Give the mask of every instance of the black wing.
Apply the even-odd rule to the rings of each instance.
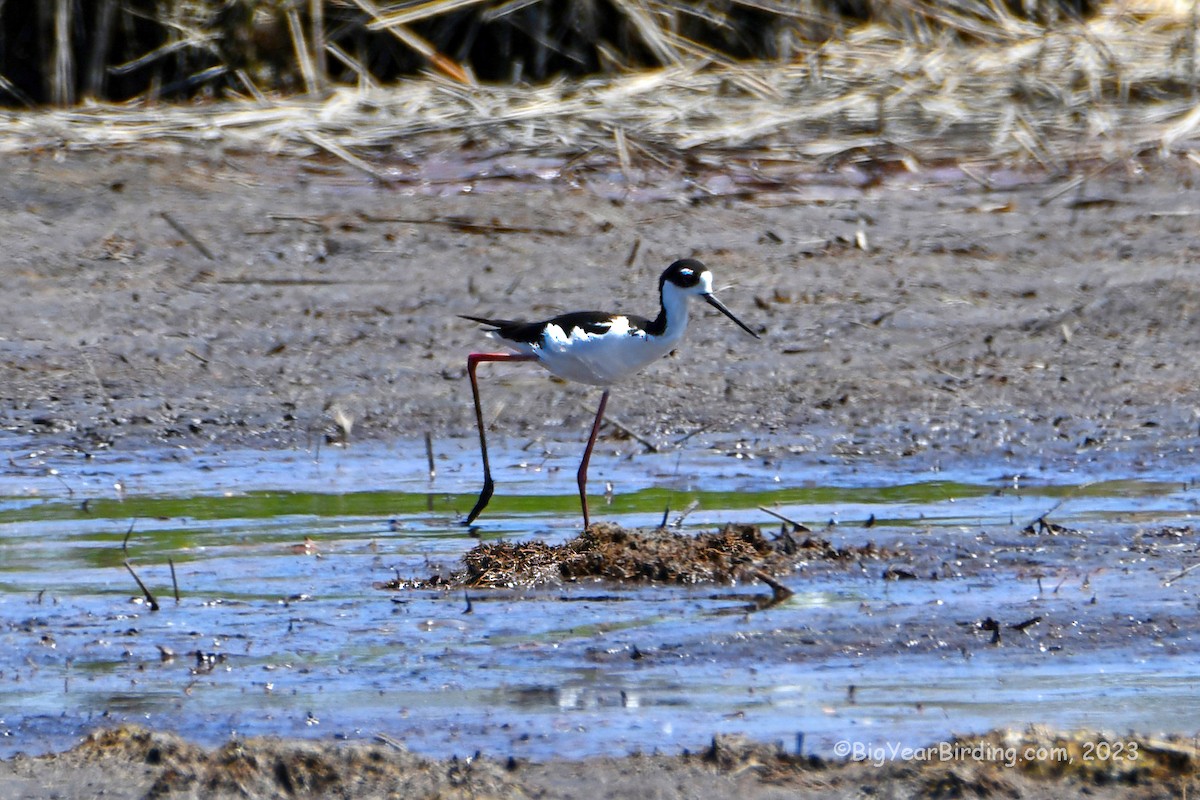
[[[531,323],[519,320],[490,319],[466,315],[458,315],[461,317],[490,327],[490,332],[496,332],[502,338],[510,341],[531,344],[537,343],[540,339],[546,323]]]
[[[502,338],[510,341],[531,344],[539,343],[547,327],[553,325],[559,327],[569,336],[573,330],[580,330],[585,333],[595,335],[606,333],[610,329],[614,316],[626,316],[632,330],[647,330],[653,323],[640,317],[628,315],[618,315],[597,311],[582,311],[567,313],[541,322],[529,322],[514,320],[491,319],[465,315],[459,315],[463,318],[488,326]]]

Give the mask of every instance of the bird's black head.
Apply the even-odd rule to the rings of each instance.
[[[669,293],[674,304],[680,295],[685,299],[692,296],[700,297],[734,322],[753,337],[759,338],[758,334],[743,323],[713,295],[712,274],[700,261],[693,259],[681,259],[670,265],[663,273],[660,280],[660,293],[663,303],[663,314],[665,316]]]
[[[665,270],[660,279],[660,290],[665,283],[669,282],[680,288],[685,289],[695,287],[701,280],[701,276],[707,269],[703,263],[695,259],[682,259],[674,262]]]

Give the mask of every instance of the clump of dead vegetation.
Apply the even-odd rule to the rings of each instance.
[[[995,731],[963,743],[981,752],[1002,753],[1013,758],[1006,763],[1033,777],[1051,779],[1073,778],[1095,783],[1155,784],[1182,777],[1200,776],[1200,753],[1194,740],[1177,736],[1163,737],[1138,736],[1090,731],[1060,731],[1034,726],[1021,731]]]
[[[511,758],[504,762],[483,758],[434,760],[412,755],[384,734],[377,744],[325,743],[262,739],[234,739],[214,749],[203,748],[174,735],[128,726],[95,732],[71,751],[40,760],[50,773],[85,762],[95,768],[88,782],[98,792],[129,793],[134,785],[148,797],[186,796],[239,797],[321,797],[402,795],[406,797],[521,797],[562,794],[563,786],[602,785],[622,771],[666,770],[681,787],[710,787],[714,774],[753,777],[738,786],[750,797],[787,791],[833,796],[854,796],[886,790],[909,797],[1026,797],[1107,798],[1192,796],[1198,788],[1200,760],[1194,741],[1178,737],[1158,738],[1135,734],[1115,736],[1093,731],[1003,730],[910,748],[890,757],[880,748],[869,756],[831,759],[726,734],[715,735],[709,748],[681,755],[554,762],[538,767]]]
[[[667,0],[433,0],[429,2],[387,2],[372,0],[46,0],[36,3],[0,3],[0,97],[15,103],[69,105],[81,98],[124,101],[135,97],[152,100],[305,91],[318,94],[333,85],[377,85],[430,68],[463,83],[543,81],[558,75],[576,76],[677,65],[695,57],[726,63],[738,60],[788,60],[869,20],[907,31],[914,39],[944,29],[983,39],[1002,36],[1013,20],[1052,24],[1091,14],[1095,0],[1053,0],[1034,5],[922,0],[901,4],[875,1],[791,0],[761,4],[721,0],[685,4]]]
[[[1186,796],[1200,776],[1200,754],[1194,741],[1180,736],[1156,737],[1134,734],[1118,735],[1094,731],[1057,731],[1035,726],[1020,730],[996,730],[977,736],[965,736],[921,746],[889,749],[880,745],[833,761],[730,735],[714,736],[710,748],[684,758],[699,759],[726,773],[739,773],[751,768],[763,783],[786,785],[807,784],[816,771],[824,786],[865,784],[863,772],[889,786],[908,785],[913,796],[950,797],[1001,797],[1040,796],[1046,785],[1057,787],[1060,796],[1130,796],[1131,787],[1145,787],[1151,797],[1170,786],[1174,795]]]
[[[73,751],[57,757],[68,764],[75,761],[138,769],[138,779],[149,784],[145,797],[237,797],[241,798],[402,796],[416,798],[439,798],[464,796],[523,797],[518,785],[502,763],[481,759],[434,761],[404,752],[399,744],[382,735],[378,744],[330,746],[309,742],[256,738],[231,740],[216,749],[205,749],[173,734],[156,732],[133,725],[94,732]]]
[[[665,0],[543,0],[527,3],[441,1],[391,5],[364,0],[49,0],[34,4],[0,4],[0,35],[22,36],[22,47],[0,48],[0,101],[15,107],[63,106],[60,110],[1,116],[0,150],[104,148],[188,143],[242,152],[333,156],[388,181],[433,150],[465,147],[479,153],[532,154],[574,166],[618,163],[623,171],[658,168],[697,170],[742,166],[768,185],[775,167],[792,163],[821,168],[874,163],[912,171],[951,160],[966,172],[1001,162],[1062,174],[1083,161],[1107,165],[1166,154],[1197,156],[1200,28],[1196,4],[1166,0],[1120,0],[1096,6],[1086,0],[1041,3],[909,2],[676,3]],[[199,98],[226,102],[167,106],[161,101]]]
[[[801,539],[788,530],[769,540],[757,526],[730,524],[718,531],[694,535],[662,529],[627,529],[614,524],[598,523],[560,546],[538,541],[481,543],[464,555],[462,569],[447,576],[436,575],[424,580],[396,580],[380,585],[380,589],[457,587],[462,588],[530,587],[593,579],[606,581],[684,585],[706,583],[731,584],[743,580],[759,580],[778,592],[785,591],[773,578],[793,571],[797,566],[813,561],[852,562],[891,557],[889,552],[872,544],[839,549],[826,540],[809,535]]]

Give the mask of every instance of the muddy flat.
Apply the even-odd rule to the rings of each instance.
[[[4,773],[17,797],[383,795],[593,796],[598,781],[614,796],[858,796],[862,787],[947,796],[1099,796],[1195,789],[1195,535],[1200,288],[1195,271],[1200,168],[1186,158],[1093,170],[1083,182],[1031,170],[968,176],[955,169],[871,176],[850,168],[749,186],[720,175],[562,178],[551,169],[447,169],[447,179],[383,185],[337,164],[234,154],[66,153],[12,157],[0,193],[7,256],[0,363],[8,458],[4,479]],[[458,525],[478,486],[466,353],[488,346],[477,326],[455,315],[538,318],[587,307],[653,315],[657,274],[677,257],[701,258],[714,272],[722,301],[763,336],[756,342],[715,312],[697,314],[680,350],[615,390],[593,467],[594,493],[616,485],[600,515],[626,526],[654,527],[666,504],[677,528],[699,534],[729,522],[758,525],[772,542],[800,521],[830,547],[778,573],[794,599],[760,609],[770,590],[751,576],[699,587],[560,579],[470,592],[431,589],[479,544]],[[483,368],[500,486],[477,536],[563,543],[579,532],[573,461],[594,411],[595,391],[557,382],[530,364]],[[1026,725],[1111,731],[1074,741],[1079,771],[1004,756],[1055,739]],[[950,759],[877,754],[962,741]],[[163,611],[150,613],[123,562],[148,579]],[[962,754],[980,741],[996,745],[987,759]],[[426,435],[437,460],[436,484],[427,476]],[[184,591],[174,606],[167,560]]]
[[[443,184],[380,186],[335,164],[321,170],[243,156],[200,157],[69,154],[61,158],[12,158],[3,192],[3,234],[8,250],[3,369],[6,430],[91,450],[130,443],[214,441],[272,447],[305,443],[349,425],[351,439],[400,439],[473,433],[464,354],[488,343],[459,313],[534,319],[585,307],[653,314],[657,276],[676,257],[698,257],[712,268],[724,302],[764,335],[757,343],[714,312],[701,314],[677,354],[630,380],[613,397],[612,414],[646,436],[684,434],[698,429],[785,435],[821,451],[853,450],[884,456],[1048,458],[1059,452],[1120,458],[1129,439],[1155,452],[1195,442],[1198,292],[1194,280],[1198,168],[1186,158],[1131,171],[1116,166],[1076,185],[1037,174],[1000,174],[992,191],[953,171],[852,187],[855,175],[830,174],[827,184],[751,191],[712,177],[713,195],[678,179],[646,201],[618,182],[566,186],[556,180],[463,178]],[[507,431],[579,430],[595,394],[552,382],[534,368],[492,368],[521,398],[496,412]]]

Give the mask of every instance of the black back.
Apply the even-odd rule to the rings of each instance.
[[[624,316],[629,320],[630,328],[648,330],[653,327],[653,323],[643,318],[630,315],[618,315],[597,311],[579,311],[560,315],[544,321],[536,322],[491,319],[462,315],[465,318],[488,326],[502,338],[509,341],[528,344],[539,344],[546,327],[553,325],[560,327],[570,337],[571,332],[578,329],[585,333],[595,335],[606,333],[609,329],[614,316]]]
[[[665,332],[667,322],[665,310],[661,306],[662,289],[668,281],[681,288],[689,288],[699,283],[701,274],[708,268],[698,260],[689,258],[675,261],[661,274],[659,283],[660,299],[660,312],[654,320],[632,315],[618,315],[597,311],[582,311],[563,314],[541,322],[530,322],[519,320],[490,319],[460,314],[463,318],[489,326],[505,340],[532,345],[539,343],[547,326],[555,325],[563,329],[568,336],[576,329],[595,335],[608,332],[613,316],[626,316],[632,330],[642,330],[651,335],[659,336]]]

